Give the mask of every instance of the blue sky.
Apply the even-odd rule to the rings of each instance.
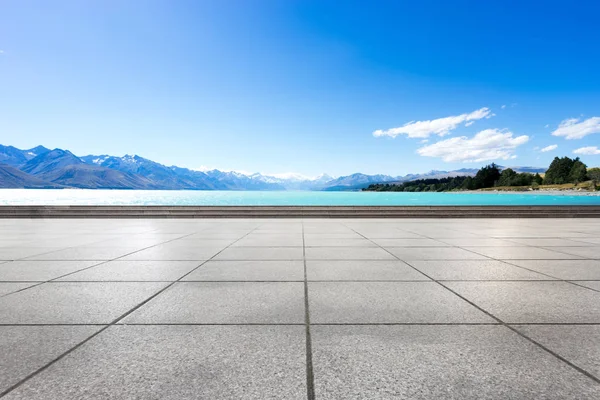
[[[371,1],[249,0],[189,1],[181,0],[81,1],[5,0],[0,2],[0,143],[25,148],[39,145],[71,149],[75,154],[136,154],[170,165],[270,173],[296,172],[308,175],[323,173],[341,175],[355,172],[396,174],[480,166],[493,161],[505,165],[547,166],[554,156],[570,155],[579,148],[583,160],[592,167],[600,163],[600,123],[600,31],[597,27],[598,1]]]

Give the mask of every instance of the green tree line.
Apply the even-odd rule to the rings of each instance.
[[[420,192],[437,192],[461,190],[473,190],[503,186],[537,186],[543,184],[558,184],[571,183],[576,184],[589,180],[594,181],[594,186],[600,182],[600,168],[592,168],[588,170],[586,165],[578,158],[572,159],[568,157],[556,157],[550,165],[543,178],[539,174],[525,173],[519,173],[510,168],[502,169],[493,163],[482,168],[473,176],[461,176],[436,179],[422,179],[396,184],[385,183],[373,184],[362,190],[369,191]]]

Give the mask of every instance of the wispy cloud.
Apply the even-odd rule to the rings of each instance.
[[[416,151],[422,156],[440,158],[447,162],[478,162],[499,159],[505,160],[515,158],[514,151],[517,147],[527,142],[530,138],[525,135],[514,137],[512,132],[495,129],[489,129],[479,132],[473,138],[464,137],[456,137],[440,141],[431,145],[423,147]]]
[[[489,108],[485,107],[478,110],[468,113],[431,120],[419,121],[411,121],[400,127],[383,130],[375,130],[372,135],[376,137],[387,136],[394,138],[399,135],[406,135],[410,138],[426,138],[432,135],[444,136],[449,134],[453,130],[463,123],[467,123],[486,118],[490,118],[494,115]]]
[[[554,144],[555,145],[550,145],[541,149],[540,151],[543,152],[548,152],[557,149],[558,145]]]
[[[600,133],[600,117],[592,117],[582,121],[578,118],[567,119],[562,121],[557,129],[552,132],[553,136],[565,137],[567,139],[580,139],[588,135],[596,133]]]
[[[573,151],[574,154],[589,155],[599,155],[600,153],[600,149],[596,146],[587,146],[589,147],[584,147],[577,149]]]
[[[501,108],[501,109],[505,109],[506,107],[506,105],[502,105]]]
[[[0,49],[0,55],[5,54],[5,51]]]

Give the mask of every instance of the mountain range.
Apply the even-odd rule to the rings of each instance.
[[[77,188],[100,189],[195,190],[325,190],[329,191],[358,190],[373,183],[390,182],[402,182],[419,179],[474,175],[478,169],[463,169],[452,171],[433,171],[423,174],[410,174],[405,176],[371,175],[359,173],[335,178],[325,174],[311,179],[294,173],[280,176],[265,175],[258,173],[248,174],[232,171],[221,171],[216,169],[208,171],[200,171],[174,166],[167,166],[136,155],[126,155],[122,157],[107,155],[90,155],[79,157],[69,151],[58,148],[51,150],[43,146],[23,150],[10,146],[0,145],[0,188]],[[511,167],[517,171],[532,172],[545,172],[544,168],[524,167]]]

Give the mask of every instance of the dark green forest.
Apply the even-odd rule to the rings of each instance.
[[[586,165],[578,158],[572,159],[568,157],[555,157],[546,172],[544,178],[538,174],[526,173],[519,173],[510,168],[502,169],[497,165],[493,163],[482,168],[473,176],[462,176],[434,179],[436,178],[415,180],[398,184],[382,183],[369,185],[364,191],[424,192],[436,192],[483,189],[497,187],[536,187],[543,184],[547,185],[571,183],[576,184],[589,180],[600,181],[596,168],[590,169],[589,174]]]

